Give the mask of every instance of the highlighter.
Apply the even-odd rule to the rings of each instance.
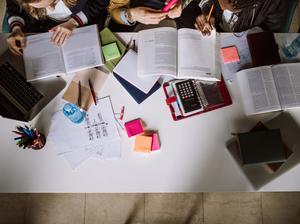
[[[179,0],[170,0],[166,6],[164,6],[164,9],[163,7],[162,12],[166,12],[170,10],[171,7],[175,5],[178,1]]]

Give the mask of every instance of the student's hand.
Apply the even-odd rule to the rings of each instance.
[[[132,17],[132,20],[135,21],[139,22],[143,24],[158,24],[161,20],[165,19],[168,13],[166,12],[161,12],[161,10],[156,10],[151,8],[145,7],[135,7],[137,8],[133,8],[129,9]]]
[[[9,50],[14,54],[20,56],[23,54],[22,49],[25,48],[25,38],[24,34],[19,26],[15,26],[12,31],[12,32],[8,38],[7,37],[7,42]]]
[[[182,6],[181,1],[178,1],[168,12],[168,16],[169,18],[174,19],[180,17],[182,12]]]
[[[204,36],[206,35],[210,35],[212,30],[214,29],[215,25],[215,20],[212,16],[210,19],[210,21],[207,20],[207,16],[202,14],[196,18],[195,25],[196,29],[200,31]]]
[[[53,43],[60,46],[61,45],[70,37],[73,31],[79,24],[72,18],[66,22],[63,23],[56,26],[49,30],[49,32],[53,32],[53,34],[51,40]]]

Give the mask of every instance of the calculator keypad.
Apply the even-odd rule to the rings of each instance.
[[[182,104],[183,108],[186,113],[188,112],[192,112],[192,111],[201,109],[201,104],[197,95],[197,93],[194,85],[193,80],[185,80],[183,81],[175,84]]]

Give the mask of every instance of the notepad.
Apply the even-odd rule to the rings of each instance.
[[[117,45],[116,42],[115,42],[108,44],[104,46],[102,46],[102,50],[105,60],[105,61],[109,61],[120,57],[121,55]]]
[[[144,131],[142,124],[141,119],[134,119],[136,120],[129,121],[124,124],[126,132],[127,132],[128,137],[132,137],[137,135],[143,133]]]
[[[137,152],[144,152],[149,153],[151,152],[152,140],[152,136],[150,136],[140,135],[135,138],[135,145],[134,150]]]
[[[153,133],[152,138],[151,151],[155,151],[160,149],[160,145],[159,138],[157,133]]]
[[[238,62],[240,59],[236,46],[229,46],[231,47],[226,47],[221,49],[221,53],[223,57],[223,60],[225,64],[236,62]]]

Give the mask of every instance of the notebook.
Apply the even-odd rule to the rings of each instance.
[[[153,87],[152,87],[148,93],[145,93],[121,77],[115,73],[113,73],[115,78],[119,81],[119,82],[127,91],[138,104],[142,103],[145,100],[149,97],[161,87],[160,83],[158,82],[155,83]]]
[[[278,46],[275,40],[274,35],[272,32],[268,31],[267,32],[263,32],[248,34],[247,37],[248,44],[252,60],[253,66],[255,67],[259,66],[276,64],[280,63],[280,58],[278,50]]]
[[[280,129],[276,129],[272,130],[261,130],[253,132],[244,133],[238,134],[239,147],[243,164],[245,165],[249,165],[265,163],[281,162],[286,161],[287,157],[282,140],[281,136]]]

